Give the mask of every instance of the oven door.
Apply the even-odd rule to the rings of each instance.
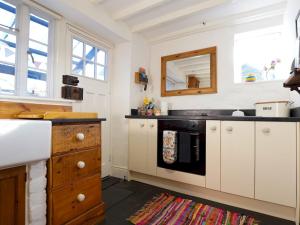
[[[205,128],[206,122],[203,120],[159,120],[158,123],[158,149],[157,162],[158,166],[164,168],[174,170],[201,175],[205,175]],[[172,163],[165,161],[163,156],[165,150],[163,142],[164,131],[176,131],[176,145],[175,156],[176,160]]]

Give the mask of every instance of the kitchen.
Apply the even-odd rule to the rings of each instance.
[[[184,204],[196,204],[204,203],[225,219],[230,211],[239,218],[249,220],[253,224],[299,224],[299,109],[300,105],[297,82],[299,63],[299,4],[297,0],[239,1],[208,0],[204,1],[170,1],[92,0],[88,1],[8,0],[0,0],[1,21],[0,34],[0,108],[1,122],[9,121],[10,125],[3,124],[1,142],[10,152],[1,147],[0,172],[20,167],[18,179],[23,185],[23,204],[18,223],[16,214],[0,210],[1,224],[96,224],[104,220],[102,224],[137,224],[141,215],[137,213],[154,200],[161,193],[167,192],[168,196],[161,196],[175,201],[182,196]],[[164,144],[165,131],[170,131],[177,148],[168,149]],[[7,196],[8,184],[7,180],[0,189],[0,196]],[[6,205],[22,201],[2,197],[7,200]],[[23,124],[15,125],[25,120],[29,122],[21,133]],[[154,215],[151,222],[145,220],[143,224],[156,224]],[[194,153],[179,150],[196,148]],[[33,154],[20,154],[21,148]],[[198,163],[188,166],[195,158]],[[38,132],[39,125],[45,132]],[[166,212],[161,209],[156,215]],[[198,68],[198,61],[204,68]]]

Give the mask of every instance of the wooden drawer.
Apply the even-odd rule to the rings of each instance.
[[[66,152],[100,145],[100,124],[81,124],[79,125],[59,125],[53,126],[52,133],[52,154],[54,154]]]
[[[99,174],[100,177],[101,165],[101,153],[99,147],[95,147],[90,150],[85,150],[78,152],[62,155],[56,156],[52,158],[52,188],[56,188],[62,185],[65,185],[83,178],[90,175]]]
[[[52,198],[53,202],[52,206],[53,211],[53,215],[52,219],[53,225],[60,225],[65,223],[83,214],[97,205],[101,204],[101,192],[100,194],[101,187],[100,178],[99,174],[94,176],[90,177],[71,185],[59,190],[53,191],[53,195]],[[79,200],[80,195],[86,198],[82,201]]]
[[[93,225],[98,224],[103,221],[104,217],[104,203],[101,204],[91,209],[87,212],[71,221],[66,223],[65,225]]]

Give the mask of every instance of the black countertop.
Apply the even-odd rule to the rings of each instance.
[[[300,117],[268,117],[248,116],[244,116],[240,117],[227,115],[219,115],[209,116],[189,115],[179,115],[159,116],[146,116],[130,115],[126,115],[125,118],[132,119],[148,119],[169,120],[211,120],[232,121],[262,121],[269,122],[267,121],[282,122],[300,122]]]
[[[58,124],[75,123],[99,123],[107,120],[105,119],[107,118],[88,118],[86,119],[51,119],[49,120],[53,123],[51,124]]]

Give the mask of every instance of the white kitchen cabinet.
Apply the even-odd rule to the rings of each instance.
[[[206,126],[206,188],[209,188],[215,190],[220,191],[220,168],[221,164],[220,160],[221,154],[221,142],[220,131],[221,127],[220,125],[220,121],[208,120],[207,119]]]
[[[222,121],[221,124],[221,191],[246,197],[254,198],[254,155],[255,151],[254,132],[254,122],[250,121]]]
[[[157,155],[157,120],[151,119],[130,119],[129,122],[129,170],[146,174],[152,175],[156,175]]]
[[[153,119],[149,119],[148,122],[148,142],[147,161],[147,174],[154,175],[156,175],[157,161],[157,137],[158,133],[157,124],[157,120]]]
[[[148,149],[147,142],[148,144],[147,137],[148,130],[147,127],[147,119],[130,119],[129,122],[129,170],[131,170],[144,173],[145,171],[146,173],[146,167],[145,163],[147,160],[147,153]]]
[[[296,207],[296,145],[297,141],[296,134],[296,123],[286,122],[256,122],[256,149],[255,166],[256,170],[255,181],[255,198],[261,200],[279,204],[292,207]]]

